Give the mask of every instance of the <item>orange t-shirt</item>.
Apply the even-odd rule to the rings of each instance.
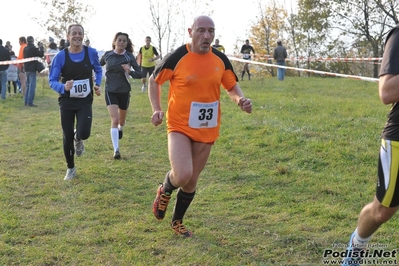
[[[162,84],[169,80],[168,109],[166,115],[168,132],[180,132],[186,135],[194,141],[208,143],[214,142],[219,136],[221,110],[220,109],[220,84],[226,90],[230,90],[237,83],[238,79],[228,58],[222,53],[213,48],[207,54],[201,55],[190,51],[188,43],[180,47],[164,59],[154,72],[155,82]]]
[[[20,45],[19,53],[17,59],[24,59],[24,57],[23,53],[24,49],[27,45],[28,44],[24,43]],[[22,70],[24,65],[24,63],[19,63],[18,66],[19,69]]]

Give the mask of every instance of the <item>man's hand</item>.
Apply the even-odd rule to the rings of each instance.
[[[162,111],[155,111],[152,116],[151,118],[151,122],[152,122],[154,126],[157,126],[161,124],[163,120],[164,114]]]
[[[100,86],[96,85],[94,85],[94,91],[97,96],[100,96],[101,94]]]
[[[241,97],[239,100],[238,104],[242,110],[248,113],[251,113],[252,111],[252,104],[251,100],[247,98]]]

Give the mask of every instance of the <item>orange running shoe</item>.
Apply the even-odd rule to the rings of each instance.
[[[183,225],[181,220],[176,220],[171,223],[172,231],[173,229],[174,233],[182,237],[191,237],[193,235],[191,231],[187,230],[187,228]]]
[[[166,194],[162,192],[163,184],[161,184],[158,189],[156,197],[153,203],[153,212],[155,216],[158,220],[162,220],[165,216],[166,210],[171,197],[170,195],[166,195]]]

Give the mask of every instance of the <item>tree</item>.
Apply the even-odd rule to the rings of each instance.
[[[39,17],[33,18],[38,24],[44,28],[51,34],[56,38],[61,39],[66,37],[68,28],[70,24],[78,23],[83,25],[86,20],[86,18],[91,16],[93,12],[90,10],[93,10],[90,5],[84,5],[78,0],[38,0],[43,6],[42,10],[46,10],[46,13],[41,13]],[[84,33],[87,35],[87,32]]]
[[[170,52],[176,44],[181,45],[185,43],[187,39],[187,28],[192,25],[187,26],[187,16],[191,16],[190,21],[194,18],[194,12],[201,14],[210,14],[213,12],[205,12],[201,13],[203,6],[206,9],[210,7],[213,0],[208,1],[205,5],[202,0],[149,0],[149,4],[152,22],[152,29],[157,38],[161,57],[163,53],[163,45],[166,41],[166,54]],[[186,6],[190,4],[190,8]]]
[[[355,1],[339,0],[298,0],[297,12],[292,11],[287,16],[286,6],[278,7],[275,0],[269,0],[269,6],[264,8],[259,4],[260,15],[257,22],[252,27],[250,40],[254,45],[256,51],[260,53],[271,54],[271,45],[277,36],[282,39],[290,52],[295,54],[295,58],[307,60],[296,60],[296,67],[340,73],[378,77],[378,60],[373,62],[350,60],[341,60],[337,58],[356,58],[369,57],[378,58],[382,57],[385,39],[389,30],[399,24],[399,0],[359,0]],[[329,56],[330,60],[323,60]],[[285,21],[280,20],[285,16]]]
[[[159,53],[162,59],[163,50],[162,47],[162,41],[166,35],[167,41],[167,48],[168,50],[169,45],[172,28],[171,29],[172,20],[171,18],[175,0],[167,0],[161,4],[159,0],[150,0],[149,3],[152,21],[154,27],[153,30],[157,38],[159,45]]]
[[[397,1],[391,0],[381,1],[383,0],[361,0],[348,2],[345,0],[334,0],[334,5],[332,5],[337,24],[337,28],[345,35],[349,36],[353,41],[351,43],[352,47],[357,49],[360,57],[373,57],[377,58],[382,56],[383,46],[386,34],[389,29],[396,25],[397,21],[398,5]],[[378,78],[378,61],[373,66],[373,77]]]
[[[312,57],[321,57],[326,55],[326,44],[328,40],[330,24],[329,23],[330,14],[328,0],[324,3],[318,0],[299,0],[298,5],[298,13],[296,17],[295,25],[298,27],[294,35],[292,36],[296,45],[295,49],[298,58],[302,56],[307,59],[305,62],[308,69],[321,70],[325,70],[325,66],[324,62],[311,60]]]
[[[399,12],[398,8],[399,4],[397,0],[386,0],[384,1],[380,0],[374,0],[377,5],[385,15],[393,21],[395,25],[399,24],[398,12]]]
[[[259,22],[253,26],[251,32],[253,36],[251,41],[254,43],[255,50],[268,55],[272,55],[277,39],[281,39],[288,50],[293,52],[297,58],[303,57],[307,58],[314,57],[319,57],[326,54],[326,45],[323,45],[328,38],[329,32],[329,20],[330,14],[328,4],[323,4],[318,0],[299,0],[298,5],[298,13],[294,14],[292,10],[290,16],[284,6],[279,5],[273,0],[264,10],[259,2],[260,15]],[[325,64],[317,61],[305,61],[307,68],[320,70],[325,69]],[[300,67],[300,60],[295,62],[297,67]],[[270,75],[274,75],[273,69],[269,69]]]
[[[282,6],[278,6],[274,0],[269,6],[263,7],[261,2],[259,0],[258,4],[259,10],[260,11],[257,24],[253,25],[251,28],[251,35],[250,40],[257,54],[265,55],[264,57],[258,58],[261,61],[272,62],[272,55],[276,44],[278,39],[284,39],[284,34],[286,27],[285,21],[287,17],[287,12]],[[274,68],[265,68],[270,75],[274,76]]]
[[[213,13],[212,7],[213,3],[213,0],[181,0],[178,6],[176,6],[174,15],[179,17],[179,20],[175,20],[174,27],[174,43],[179,44],[177,45],[182,45],[186,43],[189,37],[187,33],[188,27],[191,27],[191,24],[195,16],[202,14],[211,16]]]

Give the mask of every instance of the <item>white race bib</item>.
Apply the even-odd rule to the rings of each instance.
[[[249,59],[250,58],[250,54],[243,54],[243,59]]]
[[[188,123],[191,128],[213,128],[217,126],[218,120],[219,101],[217,101],[210,103],[192,102],[191,105],[189,119],[189,123]]]
[[[75,80],[73,84],[72,88],[70,91],[70,97],[77,98],[84,98],[88,96],[90,94],[91,90],[89,79],[84,79],[86,80]]]

